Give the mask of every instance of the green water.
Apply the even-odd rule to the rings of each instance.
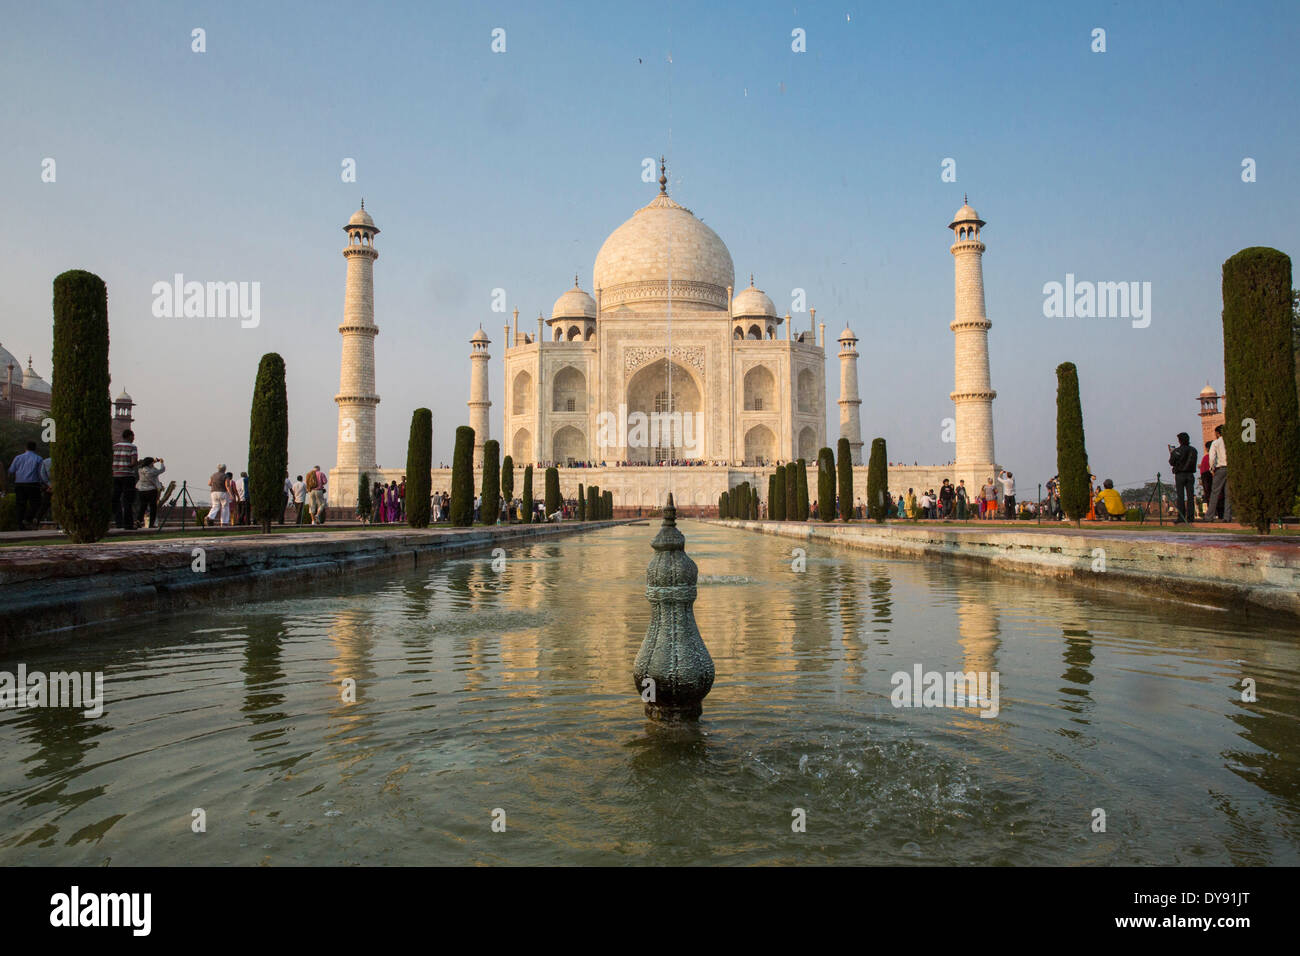
[[[796,864],[1300,864],[1300,643],[1291,622],[1255,621],[1236,613],[1126,599],[935,563],[880,560],[812,542],[803,574],[792,570],[791,541],[684,521],[688,552],[701,566],[696,615],[718,677],[697,733],[668,736],[646,725],[629,671],[649,618],[643,587],[654,527],[625,527],[509,549],[499,572],[490,554],[354,580],[287,600],[194,612],[83,633],[56,647],[0,659],[0,670],[102,670],[105,712],[96,719],[68,709],[0,709],[0,864]],[[987,720],[976,707],[894,708],[891,674],[924,670],[998,672],[999,714]],[[1241,679],[1256,681],[1258,702],[1241,701]],[[343,680],[356,680],[356,703],[340,699]],[[194,809],[203,809],[207,832],[193,833]],[[793,832],[796,808],[806,814],[806,832]],[[492,831],[494,810],[504,811],[505,832]],[[1105,811],[1105,832],[1094,832],[1095,810]]]

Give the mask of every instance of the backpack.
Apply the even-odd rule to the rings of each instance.
[[[305,480],[306,489],[308,492],[316,490],[317,484],[316,472],[313,470],[308,472],[308,474]]]

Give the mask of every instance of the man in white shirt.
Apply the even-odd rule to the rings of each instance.
[[[1002,470],[999,480],[1003,487],[1003,494],[1006,517],[1010,519],[1016,518],[1015,507],[1015,485],[1013,475],[1005,470]]]
[[[299,475],[291,487],[292,493],[292,499],[295,507],[296,519],[295,524],[300,525],[303,523],[307,491],[303,476]]]
[[[1223,497],[1223,521],[1228,522],[1232,520],[1230,499],[1227,484],[1228,465],[1225,444],[1222,433],[1222,425],[1215,427],[1216,439],[1212,442],[1208,455],[1212,478],[1212,484],[1210,496],[1206,506],[1207,520],[1214,520],[1220,493]]]

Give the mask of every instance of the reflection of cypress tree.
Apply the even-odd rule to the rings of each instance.
[[[249,620],[245,642],[243,673],[245,691],[241,711],[251,723],[259,724],[285,720],[287,715],[280,709],[287,698],[281,690],[285,675],[282,665],[282,641],[284,634],[280,618],[270,615],[259,615]]]
[[[892,624],[892,580],[887,570],[880,570],[871,579],[868,586],[872,608],[873,632],[878,633],[888,633],[892,629],[884,625]]]
[[[1086,630],[1073,630],[1066,626],[1064,630],[1064,645],[1063,658],[1067,666],[1061,678],[1072,686],[1061,687],[1060,692],[1064,696],[1063,709],[1075,713],[1082,713],[1089,709],[1085,705],[1092,702],[1087,688],[1094,680],[1090,668],[1094,660],[1092,635]]]

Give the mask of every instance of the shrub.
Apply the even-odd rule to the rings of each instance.
[[[795,462],[788,462],[784,468],[785,476],[785,521],[798,521],[798,481]]]
[[[19,530],[17,507],[17,499],[14,493],[0,495],[0,532],[15,531]]]
[[[837,444],[837,461],[839,484],[839,495],[842,505],[840,518],[846,522],[852,520],[854,499],[852,451],[848,438],[841,437]],[[868,489],[869,497],[872,492]]]
[[[581,521],[585,521],[587,517],[586,500],[584,486],[579,482],[577,496],[577,520]]]
[[[473,524],[474,489],[473,484],[473,454],[475,434],[473,428],[466,426],[460,426],[456,428],[451,485],[450,520],[451,525],[457,527],[467,527]]]
[[[561,508],[561,501],[558,471],[557,467],[548,467],[544,474],[544,500],[547,520]]]
[[[873,440],[868,464],[867,513],[869,517],[879,523],[885,520],[888,510],[888,489],[887,448],[885,438],[878,437]]]
[[[721,518],[731,518],[730,494],[727,490],[721,493],[719,501],[719,514]]]
[[[1088,510],[1091,493],[1091,484],[1085,444],[1077,370],[1073,363],[1067,362],[1057,366],[1058,389],[1057,398],[1057,467],[1061,507],[1066,516],[1078,524]]]
[[[769,475],[768,492],[768,516],[769,520],[776,520],[775,503],[777,499],[777,474]]]
[[[272,522],[281,510],[284,476],[288,469],[288,442],[287,399],[284,360],[277,353],[267,353],[260,359],[251,406],[248,460],[250,519],[262,525],[263,533],[269,534]]]
[[[508,455],[503,460],[500,483],[501,489],[501,493],[507,504],[513,503],[514,493],[514,466],[512,456]]]
[[[613,500],[611,491],[603,491],[604,506],[602,512],[606,520],[612,519],[613,515]]]
[[[531,523],[533,519],[534,506],[533,489],[533,466],[530,464],[525,467],[524,473],[522,499],[523,523]]]
[[[50,415],[57,427],[51,462],[54,518],[76,543],[93,542],[103,538],[110,524],[112,504],[112,435],[108,357],[109,338],[106,285],[97,275],[81,270],[71,270],[58,275],[53,283],[53,376]]]
[[[406,465],[406,516],[408,525],[413,528],[427,528],[431,518],[432,412],[427,408],[418,408],[413,411],[409,432]],[[472,517],[472,471],[468,472],[467,479],[453,468],[451,510],[451,521],[455,525],[457,512],[456,490],[458,478],[469,483],[469,509]],[[461,433],[457,429],[454,465],[459,464]],[[470,452],[472,457],[473,429],[465,429],[469,432]]]
[[[786,520],[786,468],[778,466],[775,473],[774,491],[770,505],[770,515],[773,520],[782,521]]]
[[[1126,510],[1124,521],[1128,522],[1142,522],[1144,518],[1143,511],[1139,508],[1134,507]]]
[[[1223,436],[1228,456],[1228,492],[1234,517],[1262,534],[1268,533],[1270,522],[1289,513],[1300,479],[1300,417],[1295,388],[1295,357],[1292,347],[1292,262],[1286,254],[1268,247],[1250,247],[1237,253],[1222,264],[1223,334],[1226,403]]]
[[[587,513],[590,520],[600,520],[600,511],[598,503],[598,486],[592,485],[587,486]]]
[[[818,457],[818,501],[819,509],[818,516],[821,521],[829,522],[835,519],[836,471],[834,456],[830,448],[824,447],[819,450]]]
[[[494,440],[487,440],[484,445],[483,470],[481,488],[481,499],[480,520],[485,525],[493,525],[497,523],[500,507],[499,443]]]
[[[807,467],[805,459],[799,458],[796,464],[796,504],[799,521],[807,521],[810,514],[810,509],[807,476]]]
[[[363,472],[359,477],[357,501],[357,514],[364,522],[369,522],[372,516],[373,508],[369,478],[368,473]]]

